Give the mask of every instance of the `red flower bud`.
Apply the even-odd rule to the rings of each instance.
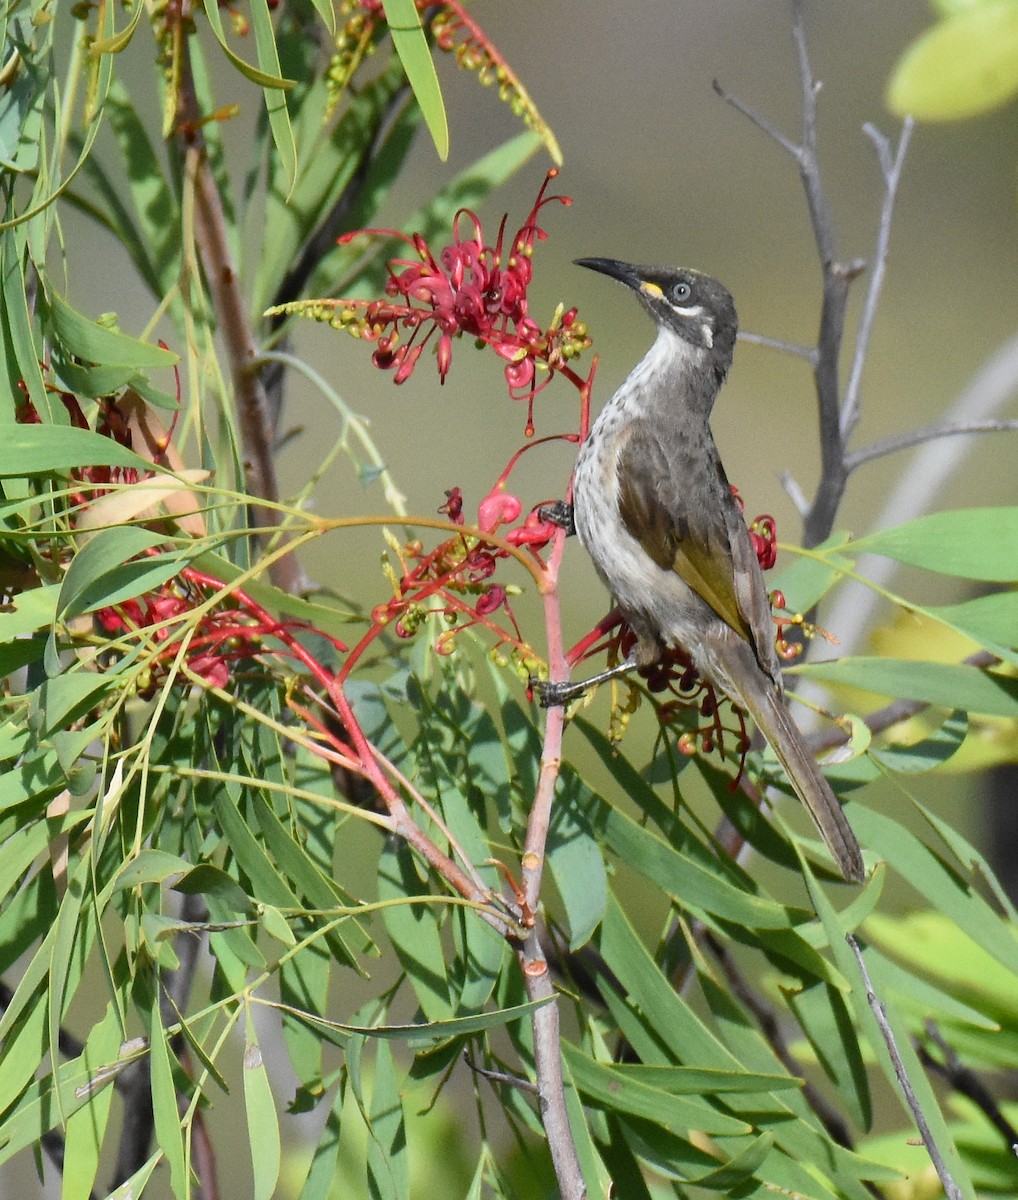
[[[522,510],[522,504],[516,496],[502,491],[493,491],[482,501],[478,509],[478,527],[485,532],[493,532],[500,524],[509,524],[518,518]]]

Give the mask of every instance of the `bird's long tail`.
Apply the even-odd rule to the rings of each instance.
[[[795,791],[807,809],[846,879],[861,882],[865,876],[860,846],[837,799],[821,773],[802,736],[776,689],[757,666],[740,661],[737,681],[740,700],[774,751]],[[726,663],[730,670],[734,664]]]

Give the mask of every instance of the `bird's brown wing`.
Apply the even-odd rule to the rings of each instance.
[[[620,515],[628,531],[660,567],[675,570],[687,585],[708,604],[716,614],[751,644],[757,646],[758,630],[754,628],[756,608],[752,579],[746,580],[746,547],[752,556],[752,547],[712,442],[682,446],[678,453],[679,461],[671,461],[660,439],[646,421],[631,421],[624,429],[618,459]]]

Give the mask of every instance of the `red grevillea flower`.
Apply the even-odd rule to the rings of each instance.
[[[487,243],[479,217],[467,208],[458,211],[453,221],[453,241],[436,255],[420,234],[409,236],[393,230],[364,230],[342,236],[341,244],[366,234],[400,238],[414,249],[417,258],[398,258],[390,261],[385,300],[336,300],[332,321],[377,344],[372,360],[382,369],[394,369],[394,382],[403,383],[414,370],[428,341],[437,337],[435,349],[440,380],[444,382],[451,365],[453,339],[466,334],[491,347],[506,362],[505,377],[513,398],[530,400],[560,368],[590,344],[585,324],[576,320],[576,309],[558,313],[546,330],[529,316],[527,291],[533,276],[532,257],[535,245],[547,236],[537,222],[542,206],[553,201],[570,204],[569,197],[545,194],[548,185],[558,172],[550,170],[526,220],[508,243],[504,216],[493,245]],[[547,371],[547,380],[535,383],[538,367]]]

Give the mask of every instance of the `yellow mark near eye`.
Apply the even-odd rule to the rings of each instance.
[[[658,297],[663,296],[663,290],[657,285],[653,283],[644,281],[640,286],[642,292],[651,296]]]

